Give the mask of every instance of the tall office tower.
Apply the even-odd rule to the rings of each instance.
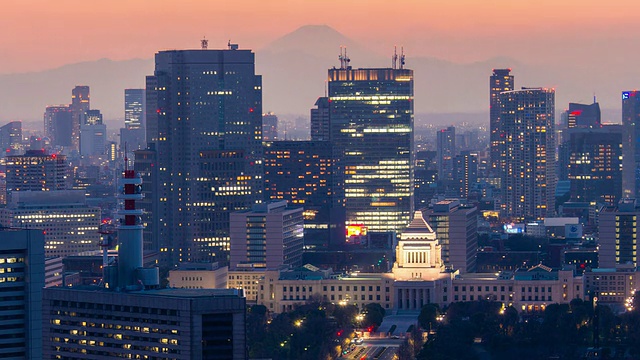
[[[369,232],[380,233],[400,232],[409,222],[413,209],[413,196],[414,178],[413,173],[414,151],[413,124],[413,70],[399,68],[373,69],[353,69],[344,62],[342,68],[328,70],[330,119],[330,136],[337,167],[334,178],[334,197],[337,205],[344,204],[347,225],[365,226]]]
[[[265,143],[264,151],[265,191],[265,200],[270,201],[285,200],[292,206],[304,206],[305,247],[325,248],[331,244],[340,244],[344,242],[344,207],[332,207],[332,186],[334,163],[332,157],[332,150],[329,141],[277,141]]]
[[[103,116],[99,110],[87,110],[82,117],[82,122],[80,126],[80,132],[79,147],[80,155],[87,156],[104,155],[106,152],[107,139],[106,126],[103,122]]]
[[[448,268],[452,268],[463,273],[468,272],[475,272],[476,266],[476,254],[478,249],[477,230],[478,211],[476,207],[463,207],[458,200],[445,200],[437,202],[427,213],[429,223],[437,235],[438,240],[442,248],[442,259],[444,263]]]
[[[144,128],[146,117],[146,106],[145,89],[125,89],[125,98],[124,102],[125,108],[125,129],[137,129]]]
[[[594,103],[588,105],[576,103],[570,103],[567,112],[567,128],[572,128],[576,127],[581,128],[598,128],[602,126],[601,121],[601,113],[599,105],[594,98]]]
[[[478,157],[476,154],[469,151],[463,151],[453,159],[453,181],[454,189],[459,197],[465,199],[467,198],[472,187],[478,180]]]
[[[89,86],[76,86],[72,91],[72,102],[69,106],[72,117],[72,134],[71,138],[72,142],[71,146],[78,151],[80,142],[80,126],[83,122],[84,115],[90,108],[90,91]]]
[[[162,203],[157,206],[160,223],[160,244],[167,244],[160,250],[171,257],[169,262],[208,260],[227,261],[229,241],[229,214],[234,211],[245,210],[262,201],[263,193],[262,136],[262,101],[261,76],[255,74],[254,54],[249,50],[238,50],[237,45],[231,44],[228,50],[179,50],[158,52],[155,57],[155,75],[147,77],[147,142],[156,144],[157,158],[159,191],[153,195],[153,200]]]
[[[535,88],[524,88],[520,90],[503,92],[498,95],[498,100],[501,108],[499,129],[505,143],[500,145],[500,156],[504,161],[504,166],[501,172],[501,181],[503,216],[517,220],[541,220],[554,214],[556,176],[555,171],[554,110],[555,91],[551,89]]]
[[[490,170],[498,176],[503,166],[500,162],[501,158],[500,146],[504,143],[504,138],[501,132],[500,125],[500,118],[501,112],[500,99],[498,95],[502,92],[514,90],[514,76],[510,75],[511,69],[493,69],[493,73],[490,78],[490,159]]]
[[[160,225],[159,219],[156,215],[159,211],[153,207],[163,204],[161,202],[153,201],[153,195],[158,192],[159,185],[157,182],[158,178],[157,174],[158,170],[156,154],[155,148],[155,144],[151,144],[151,147],[147,149],[134,151],[135,160],[134,165],[135,173],[140,174],[143,180],[142,187],[142,194],[145,196],[138,202],[139,206],[143,211],[143,223],[145,227],[143,231],[143,247],[144,251],[159,251],[160,247],[158,234]]]
[[[559,159],[568,159],[567,163],[561,162],[559,167],[567,170],[567,178],[571,184],[571,201],[580,202],[598,202],[614,207],[622,197],[622,146],[623,130],[621,125],[606,125],[601,128],[569,128],[566,135],[567,139],[561,150],[568,154]]]
[[[302,256],[304,240],[303,231],[303,207],[287,208],[287,201],[275,201],[256,205],[250,210],[241,211],[232,213],[230,219],[230,269],[234,270],[239,267],[246,266],[251,266],[255,268],[262,268],[275,269],[285,265],[295,268],[302,266]]]
[[[124,150],[126,148],[128,152],[146,148],[146,138],[145,134],[146,120],[146,100],[145,89],[125,89],[125,127],[120,129],[120,149]]]
[[[51,154],[47,154],[42,150],[28,150],[25,155],[8,156],[6,160],[6,168],[7,194],[19,191],[53,191],[69,189],[69,182],[67,178],[67,173],[69,170],[65,155]]]
[[[600,268],[614,268],[619,264],[631,264],[635,267],[639,266],[637,255],[638,238],[640,237],[640,222],[636,220],[640,219],[640,210],[636,206],[636,199],[628,198],[624,198],[619,202],[617,207],[610,207],[601,212],[599,216],[599,252],[598,259]]]
[[[82,115],[81,120],[81,125],[99,125],[103,124],[103,117],[100,111],[101,110],[91,109],[93,110],[88,110]]]
[[[453,179],[453,164],[456,154],[455,127],[448,127],[448,128],[439,130],[437,133],[437,156],[438,176],[439,180],[445,181],[449,181]]]
[[[278,140],[278,117],[273,113],[267,113],[262,115],[262,131],[263,141],[271,141]]]
[[[100,237],[98,232],[101,219],[101,212],[100,208],[87,205],[84,191],[66,190],[58,191],[19,191],[13,193],[10,200],[5,208],[0,208],[0,226],[11,227],[26,229],[39,229],[45,231],[45,253],[47,257],[59,256],[64,257],[86,251],[98,250]]]
[[[640,163],[640,91],[626,91],[622,93],[622,124],[624,128],[623,149],[623,197],[635,197],[639,194],[640,182],[638,178],[638,170]]]
[[[330,141],[330,116],[329,97],[319,97],[315,104],[315,108],[312,108],[310,112],[310,120],[311,141]]]
[[[52,146],[68,147],[72,145],[73,129],[73,114],[71,108],[67,105],[59,105],[55,106],[50,106],[46,107],[44,117],[44,128],[45,136],[49,138]],[[79,124],[78,126],[78,132],[79,130]]]
[[[17,153],[21,148],[22,144],[22,121],[14,121],[0,127],[0,152],[2,152],[2,156],[9,155],[13,155]]]
[[[1,331],[0,342],[0,359],[19,359],[38,360],[42,359],[42,289],[45,283],[44,233],[40,230],[9,229],[0,227],[0,261],[2,271],[0,273],[0,315],[0,327]]]

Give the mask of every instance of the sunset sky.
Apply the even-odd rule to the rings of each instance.
[[[612,2],[597,0],[480,0],[288,0],[113,0],[91,1],[61,0],[22,0],[4,2],[0,16],[0,74],[44,70],[70,63],[105,58],[115,59],[149,58],[160,49],[197,47],[203,35],[210,39],[210,47],[224,47],[228,39],[241,44],[243,48],[259,49],[279,37],[307,24],[326,24],[379,54],[395,44],[402,44],[410,55],[429,56],[460,62],[473,62],[496,56],[508,56],[524,62],[541,64],[560,61],[576,62],[576,66],[588,67],[595,63],[619,66],[629,63],[629,58],[640,53],[640,24],[637,20],[640,9],[640,2],[627,0]]]

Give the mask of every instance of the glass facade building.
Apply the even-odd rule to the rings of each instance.
[[[500,99],[498,95],[502,92],[514,90],[514,76],[510,75],[511,69],[494,69],[490,79],[490,159],[491,163],[490,168],[493,172],[499,172],[502,167],[500,164],[501,154],[499,149],[504,140],[500,128]]]
[[[623,189],[625,197],[636,197],[639,193],[640,184],[638,172],[638,168],[640,163],[640,91],[624,91],[622,94],[622,124],[624,128],[623,150],[624,154],[623,161]]]
[[[345,208],[347,225],[363,225],[371,232],[386,232],[401,231],[409,222],[413,207],[413,195],[414,179],[412,166],[414,154],[413,71],[408,69],[353,69],[349,68],[329,69],[328,76],[330,119],[330,134],[337,170],[334,178],[335,202]]]

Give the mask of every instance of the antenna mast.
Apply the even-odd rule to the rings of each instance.
[[[404,69],[405,61],[405,56],[404,52],[403,47],[401,47],[400,64],[400,69]]]
[[[206,50],[208,47],[208,40],[203,35],[203,39],[201,41],[201,48],[202,50]]]
[[[397,53],[397,46],[394,45],[394,53],[392,57],[392,69],[396,69],[397,67],[398,56]]]

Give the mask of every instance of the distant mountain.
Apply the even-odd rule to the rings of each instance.
[[[0,75],[0,125],[11,120],[41,121],[46,106],[54,104],[67,104],[71,102],[71,90],[76,85],[89,85],[91,89],[91,104],[92,108],[101,110],[107,121],[121,118],[122,124],[107,124],[111,127],[119,127],[124,126],[124,88],[142,88],[145,84],[145,75],[153,74],[154,64],[152,59],[137,59],[122,61],[114,61],[107,59],[66,65],[59,68],[38,72]]]
[[[415,82],[415,111],[419,114],[438,114],[438,116],[421,116],[418,121],[444,121],[443,125],[454,123],[461,113],[488,114],[488,81],[492,68],[512,67],[517,88],[524,86],[556,87],[556,111],[562,111],[571,102],[590,103],[595,92],[603,110],[603,120],[620,122],[620,91],[637,88],[640,81],[640,67],[616,67],[589,63],[587,59],[569,64],[562,63],[549,65],[535,64],[503,56],[472,63],[457,63],[429,57],[413,57],[407,48],[406,67],[414,70]],[[306,117],[317,98],[325,93],[327,69],[339,65],[338,57],[341,46],[346,46],[353,67],[390,67],[393,49],[389,49],[388,56],[377,54],[330,27],[323,25],[309,25],[300,28],[255,51],[257,72],[263,76],[263,110],[283,114],[298,114]],[[122,61],[102,60],[73,64],[46,71],[18,74],[0,75],[0,125],[12,120],[41,121],[46,104],[70,103],[71,88],[79,83],[91,86],[92,107],[101,110],[112,128],[122,127],[124,89],[143,87],[146,75],[152,74],[154,67],[153,58]],[[446,114],[451,114],[452,121],[446,121]]]

